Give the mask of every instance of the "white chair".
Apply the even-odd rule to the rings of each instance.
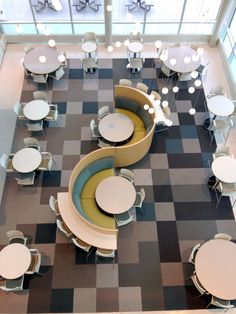
[[[125,168],[121,168],[119,174],[119,176],[123,177],[127,179],[132,183],[134,182],[134,173],[130,170]]]
[[[153,95],[154,96],[154,100],[161,100],[161,97],[159,93],[155,91],[151,91],[150,95]]]
[[[15,113],[17,114],[18,118],[18,119],[22,120],[26,120],[27,119],[24,114],[23,111],[23,107],[21,103],[17,102],[18,103],[15,103],[13,108]]]
[[[141,188],[139,192],[136,192],[136,197],[135,201],[133,205],[134,207],[138,207],[139,208],[143,211],[142,209],[142,205],[145,198],[145,192],[144,188]]]
[[[143,42],[143,40],[140,32],[137,32],[133,33],[135,32],[130,32],[128,40],[130,41],[128,42]]]
[[[207,308],[211,305],[227,310],[231,308],[235,308],[233,307],[235,306],[230,304],[230,300],[226,300],[220,299],[212,295],[210,303],[205,307]]]
[[[14,292],[21,291],[23,290],[24,276],[21,276],[21,277],[14,279],[6,279],[5,286],[0,286],[1,289],[6,292]]]
[[[130,57],[129,62],[126,67],[126,69],[130,71],[130,73],[136,73],[140,71],[143,67],[144,59],[142,58],[131,58]]]
[[[194,265],[195,265],[195,258],[198,251],[201,245],[200,243],[199,243],[195,245],[192,250],[189,257],[188,262]]]
[[[224,156],[232,156],[233,158],[233,154],[230,153],[230,147],[223,145],[218,145],[214,153],[213,154],[213,160],[214,160],[219,157]]]
[[[215,234],[214,239],[221,239],[231,241],[232,239],[233,238],[229,235],[224,233],[217,233],[219,234]]]
[[[111,250],[107,249],[97,248],[95,254],[95,263],[97,263],[98,257],[108,258],[112,258],[113,259],[113,263],[114,263],[115,255],[115,250],[109,249]]]
[[[64,76],[65,72],[63,68],[63,66],[61,66],[52,74],[50,74],[48,75],[54,79],[58,80],[62,78]]]
[[[146,84],[142,83],[137,83],[136,88],[142,91],[142,92],[147,93],[148,91],[148,86]]]
[[[33,44],[30,44],[24,47],[24,49],[25,54],[26,54],[30,51],[34,49],[34,48]]]
[[[101,136],[98,130],[98,127],[94,119],[93,118],[90,122],[90,126],[92,134],[92,139],[96,139],[96,140],[101,137]]]
[[[41,148],[39,144],[37,139],[32,137],[26,137],[28,138],[24,138],[23,140],[25,147],[29,148],[33,148],[38,150],[39,152],[41,149]]]
[[[36,249],[29,249],[31,256],[31,262],[29,267],[27,271],[26,270],[26,274],[32,274],[36,273],[40,275],[43,275],[38,271],[40,270],[41,262],[41,253]]]
[[[131,81],[127,79],[120,79],[119,81],[119,85],[130,86],[131,88],[132,84],[132,81]]]
[[[84,34],[82,38],[82,42],[90,41],[91,42],[97,43],[98,41],[96,34],[93,32],[88,32],[84,33]]]
[[[98,66],[96,62],[96,59],[94,58],[89,57],[87,58],[83,58],[82,61],[82,66],[85,72],[88,73],[93,73],[97,70]]]
[[[41,122],[31,123],[26,123],[26,124],[28,131],[33,132],[37,132],[41,131],[43,134],[43,120],[39,121]]]
[[[191,276],[191,279],[194,285],[200,293],[199,297],[200,296],[201,296],[205,294],[209,294],[201,284],[197,277],[195,273]]]
[[[38,168],[38,170],[43,171],[50,171],[52,173],[51,171],[53,163],[53,159],[51,153],[49,152],[41,152],[42,160]]]
[[[68,238],[70,238],[73,234],[69,228],[68,228],[64,222],[58,219],[56,219],[56,223],[59,230]]]
[[[168,68],[164,63],[161,68],[161,70],[165,76],[169,77],[175,73],[173,72],[172,72],[170,68]]]
[[[192,80],[191,72],[187,73],[180,73],[179,76],[179,81],[188,81]]]
[[[15,243],[19,243],[25,245],[26,245],[28,238],[24,236],[24,235],[21,231],[15,230],[9,230],[11,231],[7,231],[6,233],[7,239],[8,237],[9,244]]]
[[[101,148],[111,147],[115,145],[115,143],[110,142],[103,140],[105,139],[99,138],[98,139],[98,146]]]
[[[32,172],[28,173],[19,173],[17,178],[16,176],[15,178],[18,185],[26,186],[30,186],[34,184],[35,174],[35,172]]]
[[[57,122],[58,118],[58,108],[57,104],[52,104],[49,106],[50,108],[48,115],[46,116],[44,120],[48,122]]]
[[[216,209],[218,208],[220,201],[222,197],[222,196],[233,197],[235,198],[233,204],[232,203],[232,208],[234,207],[236,200],[236,183],[229,183],[219,182],[216,187],[215,190],[216,198],[217,200]],[[218,196],[218,193],[220,193],[220,196]]]
[[[210,98],[218,95],[224,95],[225,97],[225,93],[224,90],[222,86],[214,86],[216,87],[212,87],[206,97],[206,98]]]
[[[33,82],[38,83],[48,84],[47,83],[48,77],[48,74],[44,75],[45,74],[37,74],[31,73],[32,79],[33,77]]]
[[[0,163],[2,167],[7,171],[5,172],[14,172],[15,170],[12,164],[12,159],[14,155],[15,154],[6,155],[8,154],[3,153],[0,158]]]
[[[209,129],[210,139],[211,137],[210,143],[210,147],[211,145],[213,140],[216,135],[219,134],[224,138],[224,143],[226,143],[230,130],[233,126],[234,124],[232,119],[224,120],[218,119],[214,119],[212,122],[211,126]]]
[[[72,238],[72,241],[75,245],[76,246],[88,253],[89,253],[90,250],[92,246],[89,244],[78,238]]]
[[[42,91],[34,91],[33,94],[33,98],[36,100],[42,100],[48,102],[48,99],[46,93]]]
[[[134,219],[133,215],[128,211],[125,212],[120,214],[114,214],[114,217],[116,221],[116,223],[118,227],[126,225],[133,221]]]
[[[52,195],[51,195],[49,199],[49,206],[52,211],[55,215],[56,217],[60,217],[60,214],[58,206],[58,202],[56,198]]]
[[[98,111],[98,119],[100,120],[104,117],[110,113],[110,111],[109,106],[105,106],[101,107]]]

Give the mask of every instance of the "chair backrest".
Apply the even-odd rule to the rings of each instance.
[[[140,191],[141,199],[141,201],[142,203],[145,197],[145,192],[144,188],[141,188]]]
[[[47,83],[47,81],[48,75],[38,74],[36,74],[32,73],[31,75],[33,79],[34,82],[37,83]]]
[[[98,138],[98,146],[101,148],[109,147],[114,146],[115,143],[112,143],[104,142],[102,139]]]
[[[129,63],[131,69],[139,69],[143,68],[143,62],[144,62],[142,58],[130,58]]]
[[[142,42],[142,37],[140,32],[135,33],[131,32],[130,31],[129,38],[129,42],[136,42],[134,41]]]
[[[151,91],[151,95],[155,96],[154,97],[154,100],[161,100],[161,97],[159,93],[155,91]]]
[[[85,242],[78,238],[72,238],[72,241],[75,245],[76,246],[87,252],[90,250],[91,246],[91,245]]]
[[[17,184],[22,185],[33,185],[34,183],[35,176],[35,172],[32,172],[28,173],[20,174],[20,177],[15,177],[15,178],[17,182]]]
[[[33,96],[35,100],[41,100],[48,101],[46,93],[42,91],[34,91],[33,94]]]
[[[137,83],[136,88],[144,92],[145,93],[149,92],[148,91],[148,86],[146,84],[142,83]]]
[[[5,169],[7,170],[7,168],[9,157],[7,154],[3,153],[1,156],[0,161],[1,166]]]
[[[24,47],[24,51],[26,54],[33,49],[34,49],[34,48],[33,44],[30,44]]]
[[[170,68],[169,68],[164,64],[163,63],[161,70],[166,76],[170,76],[171,72]]]
[[[57,209],[57,200],[52,194],[49,199],[49,206],[52,211],[56,214],[58,212]]]
[[[62,66],[58,68],[55,73],[55,77],[58,81],[65,73],[65,71]]]
[[[16,103],[15,103],[13,108],[16,114],[19,115],[21,108],[22,107],[20,103],[18,102]]]
[[[113,250],[97,248],[96,253],[94,253],[98,256],[100,256],[106,258],[114,258],[115,254],[115,250]]]
[[[60,221],[62,220],[56,219],[56,223],[59,230],[67,236],[65,237],[69,237],[73,234],[72,233],[64,223],[65,222]]]
[[[101,119],[110,113],[110,111],[109,106],[105,106],[101,107],[98,111],[98,118]]]
[[[31,257],[31,262],[29,267],[27,271],[26,270],[26,274],[31,274],[38,273],[41,265],[41,255],[37,249],[30,249]]]
[[[231,241],[232,237],[230,235],[223,233],[217,233],[219,234],[215,234],[214,239],[222,239],[226,240]]]
[[[34,132],[35,131],[42,131],[43,129],[43,121],[39,121],[41,122],[33,123],[26,123],[26,124],[28,131]]]
[[[31,146],[39,146],[38,141],[36,138],[30,137],[25,138],[23,140],[24,144],[26,147]]]
[[[191,254],[190,253],[189,259],[188,261],[193,264],[195,263],[195,258],[196,254],[199,249],[201,244],[199,243],[195,245],[192,249]]]
[[[90,127],[92,131],[93,131],[96,126],[96,123],[94,119],[93,118],[90,122]]]
[[[21,277],[14,279],[7,279],[5,285],[6,286],[0,286],[1,289],[7,292],[14,291],[22,291],[23,289],[24,276],[21,276]]]
[[[201,295],[206,293],[206,291],[202,285],[200,283],[196,275],[195,274],[191,276],[191,278],[194,284],[197,289],[201,294]]]
[[[233,303],[231,306],[230,301],[231,300],[225,300],[218,298],[214,296],[212,296],[211,303],[211,304],[220,308],[229,309],[234,307]]]
[[[230,147],[222,145],[221,145],[217,146],[217,147],[215,151],[215,156],[217,157],[230,154]]]
[[[85,34],[84,32],[83,39],[86,43],[86,41],[91,41],[96,43],[97,41],[97,37],[95,33],[93,32],[86,32]]]
[[[13,238],[19,237],[20,238],[24,238],[24,234],[20,231],[16,230],[9,230],[11,231],[7,231],[6,234],[9,240],[9,241]]]
[[[133,182],[134,180],[134,174],[131,170],[123,168],[121,170],[120,168],[119,176],[121,176],[128,179],[129,181]]]
[[[130,87],[132,86],[132,81],[131,81],[127,79],[120,79],[119,81],[119,85],[131,86]]]

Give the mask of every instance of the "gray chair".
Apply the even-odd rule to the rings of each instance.
[[[58,116],[58,108],[57,104],[52,104],[51,103],[50,108],[48,115],[46,116],[44,120],[48,122],[57,122],[59,114]]]
[[[14,154],[10,154],[8,155],[4,153],[3,153],[0,158],[0,164],[6,171],[7,172],[14,172],[15,170],[13,166],[12,161]]]
[[[98,119],[100,120],[104,117],[110,113],[110,110],[109,106],[105,106],[101,107],[98,111]]]
[[[22,120],[26,120],[27,119],[24,114],[23,109],[24,106],[20,103],[18,102],[16,103],[15,103],[13,108],[15,113],[17,114],[18,119]]]
[[[131,58],[130,57],[129,62],[126,67],[130,72],[130,73],[134,73],[132,74],[139,72],[143,67],[144,59],[140,58]]]
[[[41,131],[43,134],[43,120],[40,121],[35,123],[26,123],[27,128],[29,132],[37,132]]]
[[[193,283],[196,288],[200,293],[199,297],[200,296],[201,296],[205,294],[209,294],[201,284],[196,274],[194,272],[193,275],[192,274],[191,279]]]
[[[33,94],[33,98],[36,100],[42,100],[48,102],[48,99],[46,93],[42,91],[34,91]]]
[[[95,139],[96,140],[101,137],[100,133],[99,132],[98,127],[94,119],[93,118],[90,122],[90,126],[92,134],[92,139]]]
[[[51,171],[53,163],[53,159],[51,153],[49,152],[41,152],[42,160],[38,168],[38,170],[43,171],[50,171],[52,173]]]
[[[217,233],[219,234],[215,234],[214,239],[221,239],[231,241],[232,239],[233,238],[229,235],[224,233]]]
[[[125,212],[120,214],[114,214],[114,217],[116,221],[116,223],[118,227],[126,225],[133,221],[134,219],[133,215],[128,211]]]
[[[7,239],[8,237],[9,244],[15,243],[19,243],[25,245],[26,245],[28,238],[24,236],[24,235],[21,231],[15,230],[9,230],[11,231],[7,231],[6,233]]]
[[[86,263],[87,261],[89,256],[93,250],[91,245],[78,238],[79,237],[76,237],[72,238],[72,243],[73,241],[74,245],[87,253],[86,256]]]
[[[38,83],[47,84],[48,76],[48,74],[44,75],[45,74],[37,74],[31,73],[32,79],[33,77],[33,82],[36,83]]]
[[[133,206],[136,207],[140,208],[142,211],[142,205],[145,198],[145,192],[144,188],[141,188],[139,192],[136,192],[136,198]]]
[[[15,177],[17,184],[23,186],[29,186],[34,185],[35,173],[36,172],[31,172],[27,173],[19,173],[17,177]]]
[[[37,139],[32,137],[26,137],[28,138],[24,138],[23,140],[25,147],[29,148],[33,148],[39,151],[41,150],[41,148],[39,144]]]
[[[61,219],[56,219],[56,223],[58,228],[68,239],[72,237],[73,233],[71,231],[64,222],[64,221],[59,220]]]
[[[199,242],[198,244],[197,244],[193,247],[189,257],[188,262],[194,265],[195,265],[195,261],[196,255],[201,245]]]
[[[132,85],[132,81],[131,81],[127,79],[120,79],[119,81],[119,85],[122,85],[131,87]]]
[[[58,206],[58,202],[56,198],[52,195],[51,195],[49,199],[49,206],[52,211],[55,215],[56,217],[60,217],[61,216],[59,210]]]
[[[109,142],[104,139],[100,138],[98,138],[98,146],[101,148],[111,147],[115,146],[115,143]]]
[[[205,307],[207,308],[211,305],[227,310],[231,308],[234,308],[234,304],[233,306],[230,302],[230,300],[224,300],[216,297],[212,295],[210,303]]]
[[[230,153],[230,147],[223,145],[218,145],[214,153],[213,154],[213,160],[214,160],[219,157],[224,156],[232,156],[233,158],[233,154]]]
[[[32,274],[36,273],[40,275],[43,275],[38,271],[40,270],[41,262],[41,253],[36,249],[30,249],[31,258],[31,262],[29,267],[27,271],[26,270],[26,274]]]
[[[206,98],[210,99],[209,98],[219,95],[225,95],[225,94],[224,90],[222,86],[214,86],[216,87],[212,87],[206,97]]]
[[[191,81],[192,79],[191,72],[187,73],[180,73],[179,76],[179,81]]]
[[[34,49],[34,48],[33,44],[28,44],[28,45],[24,47],[24,51],[26,55],[29,51],[30,51]]]
[[[96,72],[96,71],[98,67],[97,63],[95,58],[87,57],[89,58],[83,58],[82,61],[82,66],[85,72],[88,73],[92,73]]]
[[[97,248],[95,254],[95,263],[97,263],[98,259],[98,257],[101,257],[106,259],[108,258],[112,258],[114,264],[115,256],[115,250],[109,249],[107,249]]]
[[[164,75],[168,77],[172,76],[174,73],[175,72],[171,71],[170,67],[169,69],[164,63],[161,68],[161,70]]]
[[[53,73],[48,75],[50,76],[50,77],[56,80],[57,80],[61,79],[64,75],[65,74],[65,70],[64,70],[63,66],[61,66]]]
[[[130,170],[125,168],[121,168],[119,174],[119,176],[123,177],[127,179],[132,183],[134,182],[134,173]]]
[[[97,43],[98,41],[98,39],[95,33],[93,32],[88,32],[84,33],[84,34],[82,38],[82,42],[90,41],[91,42]]]
[[[0,286],[1,289],[6,292],[14,292],[21,291],[23,290],[24,276],[20,276],[22,277],[19,277],[15,279],[6,279],[5,286]]]
[[[236,183],[228,183],[220,182],[216,185],[215,192],[217,201],[216,208],[217,209],[219,205],[220,201],[222,197],[222,196],[233,197],[234,197],[234,202],[233,200],[232,208],[234,207],[236,200]],[[219,196],[218,197],[218,192],[221,195]]]
[[[129,36],[128,40],[129,38],[129,42],[142,42],[143,40],[140,32],[134,33],[135,32],[130,32]]]
[[[142,91],[142,92],[147,93],[148,91],[148,86],[146,84],[142,83],[137,83],[136,88]]]
[[[229,118],[231,119],[225,120],[221,119],[217,119],[213,120],[210,129],[209,127],[210,141],[210,147],[212,143],[212,142],[214,138],[217,134],[221,134],[224,139],[224,145],[227,141],[227,140],[229,133],[231,129],[234,125],[233,119]]]

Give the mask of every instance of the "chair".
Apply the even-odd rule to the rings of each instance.
[[[31,172],[27,173],[19,173],[17,178],[16,176],[15,178],[18,185],[26,186],[33,185],[34,183],[35,176],[35,172]]]
[[[101,107],[98,111],[98,119],[100,120],[107,115],[110,114],[110,110],[109,106],[105,106]]]
[[[100,136],[101,138],[101,136],[98,130],[98,127],[94,119],[93,118],[90,122],[90,126],[92,134],[92,139],[98,139]]]
[[[131,88],[132,84],[132,81],[131,81],[127,79],[120,79],[119,81],[119,85],[130,86]]]
[[[229,235],[224,233],[217,233],[219,234],[215,234],[214,239],[221,239],[231,241],[232,239],[233,238]]]
[[[0,286],[1,289],[6,292],[12,292],[21,291],[23,290],[24,276],[20,276],[22,277],[19,277],[15,279],[6,279],[5,286]]]
[[[67,56],[66,52],[63,52],[60,54],[64,55],[65,59],[61,64],[63,68],[67,68],[68,67],[67,60]]]
[[[30,51],[34,49],[34,48],[33,44],[30,44],[24,47],[24,49],[25,54],[26,54]]]
[[[111,147],[115,145],[115,143],[109,142],[104,139],[100,138],[98,138],[98,146],[101,148]]]
[[[201,245],[199,242],[198,244],[197,244],[193,247],[189,257],[188,262],[194,265],[195,265],[195,258],[198,251]]]
[[[40,275],[41,275],[39,271],[40,270],[41,262],[41,255],[37,249],[29,249],[31,256],[31,262],[29,267],[27,271],[26,270],[26,274],[32,274],[36,273]]]
[[[6,236],[8,237],[9,244],[15,243],[19,243],[25,245],[26,245],[28,238],[26,238],[22,232],[17,230],[11,230],[6,232]]]
[[[146,84],[142,83],[137,83],[136,88],[142,91],[142,92],[147,93],[148,91],[148,86]]]
[[[12,159],[14,155],[15,154],[6,155],[8,154],[3,153],[0,158],[0,163],[2,167],[7,171],[5,172],[14,172],[15,170],[12,164]]]
[[[90,41],[95,43],[99,42],[98,41],[96,34],[93,32],[88,32],[84,33],[84,34],[82,38],[82,42]]]
[[[48,115],[47,115],[44,120],[48,122],[56,122],[58,119],[58,108],[57,104],[52,104],[51,103],[50,108]]]
[[[70,238],[73,234],[69,228],[68,228],[64,222],[58,219],[56,219],[56,223],[59,230],[68,238]]]
[[[18,103],[15,103],[13,108],[18,117],[18,119],[22,120],[26,120],[27,119],[24,114],[23,111],[23,107],[21,103],[17,102]]]
[[[48,102],[48,99],[46,93],[42,91],[34,91],[33,94],[33,98],[36,100],[42,100]]]
[[[215,190],[216,198],[217,200],[216,209],[218,208],[220,201],[222,197],[222,196],[235,197],[236,197],[236,188],[236,183],[227,183],[219,182],[216,187]],[[232,209],[234,207],[236,200],[236,198],[235,199],[232,205]],[[220,193],[220,196],[218,196],[218,193]]]
[[[126,67],[129,71],[130,69],[130,73],[136,73],[140,71],[143,67],[144,59],[140,58],[131,58],[130,57],[129,62]]]
[[[48,74],[44,75],[45,74],[37,74],[31,73],[32,79],[33,77],[33,82],[38,83],[43,83],[47,84]]]
[[[230,304],[230,300],[226,300],[220,299],[212,295],[210,303],[205,307],[207,308],[211,305],[213,305],[217,307],[222,308],[228,310],[226,309],[235,308],[233,307],[235,306]]]
[[[72,238],[72,241],[75,245],[76,246],[88,253],[89,253],[90,250],[92,246],[89,244],[78,238]]]
[[[42,160],[38,168],[38,170],[45,171],[50,171],[52,173],[51,171],[53,162],[53,159],[51,153],[47,152],[41,152]]]
[[[179,81],[188,81],[192,80],[191,72],[187,73],[180,73],[179,77]]]
[[[49,75],[51,77],[54,79],[58,80],[62,78],[65,73],[65,72],[63,68],[63,66],[60,66],[55,72]]]
[[[143,40],[140,32],[134,33],[135,32],[130,32],[128,40],[130,41],[128,42],[142,42]]]
[[[134,217],[129,213],[131,212],[127,211],[126,212],[119,214],[114,214],[114,217],[116,221],[117,227],[126,225],[134,220]]]
[[[98,66],[96,62],[96,59],[89,57],[87,57],[82,59],[82,66],[85,72],[88,73],[93,73],[97,70]]]
[[[127,179],[132,183],[134,182],[134,174],[131,170],[123,168],[121,168],[119,174],[119,176],[123,177]]]
[[[52,211],[55,215],[57,217],[61,216],[60,215],[59,209],[58,206],[58,202],[56,198],[52,195],[51,195],[49,199],[49,206]]]
[[[26,137],[28,138],[24,138],[23,140],[25,147],[29,148],[33,148],[39,151],[41,150],[41,148],[39,144],[37,139],[32,137]]]
[[[218,145],[215,151],[215,153],[213,153],[213,160],[221,156],[230,156],[234,157],[233,156],[230,152],[230,148],[227,146],[223,145],[219,145],[219,147]]]
[[[112,258],[113,259],[113,263],[114,263],[115,255],[115,250],[106,249],[98,248],[97,248],[95,254],[95,263],[97,263],[98,257],[108,258]]]
[[[151,91],[150,95],[153,95],[154,96],[154,100],[161,100],[161,97],[159,93],[155,91]]]
[[[33,132],[39,132],[39,131],[43,132],[43,120],[39,121],[41,122],[31,123],[26,123],[26,124],[28,131]]]
[[[211,138],[210,143],[210,147],[214,138],[217,134],[221,134],[224,139],[224,143],[226,143],[230,130],[233,126],[233,121],[232,119],[224,120],[218,119],[214,119],[211,124],[211,127],[209,128],[210,138]],[[226,135],[225,137],[225,133],[226,131]]]
[[[161,68],[161,70],[164,74],[165,76],[169,77],[175,73],[173,72],[172,72],[170,68],[168,68],[164,63]]]
[[[200,293],[199,297],[200,296],[201,296],[205,294],[209,294],[201,284],[199,280],[198,279],[197,275],[194,273],[191,277],[191,279],[194,285]]]
[[[210,98],[214,96],[221,95],[225,95],[224,91],[222,86],[214,86],[216,87],[212,87],[209,92],[207,96],[205,97],[209,99]]]
[[[145,192],[144,188],[141,188],[139,192],[136,192],[136,197],[135,201],[133,205],[135,207],[137,207],[141,209],[142,212],[143,210],[142,211],[142,206],[145,196]]]

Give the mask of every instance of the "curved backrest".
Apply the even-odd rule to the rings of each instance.
[[[219,145],[219,147],[218,145],[215,151],[216,156],[217,155],[222,155],[220,154],[224,155],[228,155],[230,152],[230,147],[226,146]]]
[[[95,254],[102,257],[114,257],[115,255],[115,250],[104,249],[98,248],[97,249]]]
[[[209,94],[214,95],[224,95],[224,91],[222,86],[214,86],[216,87],[212,87]]]
[[[16,230],[9,230],[11,231],[7,231],[6,234],[9,240],[10,239],[16,237],[20,237],[24,238],[24,234],[20,231]]]
[[[56,208],[57,200],[56,199],[52,194],[49,199],[49,205],[50,209],[54,212],[57,212]]]
[[[223,233],[217,233],[219,234],[215,234],[214,239],[222,239],[230,241],[232,238],[230,235]]]
[[[20,111],[21,107],[21,105],[18,101],[17,103],[15,103],[13,108],[16,114],[18,115]]]
[[[33,44],[30,44],[24,47],[24,52],[27,53],[33,49],[34,49],[34,48]]]
[[[130,32],[129,37],[129,42],[134,42],[135,41],[142,42],[141,32],[140,34],[140,32],[136,33]]]
[[[155,91],[151,91],[151,93],[154,97],[154,100],[160,100],[161,98],[161,97],[159,93]]]
[[[148,86],[146,84],[142,83],[137,83],[136,88],[146,93],[148,92]]]
[[[29,146],[33,145],[38,146],[38,140],[32,137],[26,137],[28,138],[24,138],[23,141],[25,145],[25,146]]]
[[[93,118],[90,122],[90,126],[91,130],[94,130],[95,126],[96,128],[96,123],[94,119]]]
[[[7,154],[3,153],[1,156],[0,161],[1,166],[6,169],[7,169],[8,162],[9,158]]]
[[[42,91],[34,91],[33,94],[34,99],[37,100],[42,100],[46,101],[48,100],[47,97],[46,93],[45,93]]]
[[[120,79],[119,81],[119,85],[131,86],[130,87],[132,86],[132,81],[131,81],[127,79]]]
[[[105,106],[101,107],[98,111],[98,115],[99,119],[103,118],[104,116],[110,113],[110,111],[109,106]]]
[[[123,168],[121,168],[119,174],[119,176],[125,177],[126,178],[132,182],[134,181],[134,174],[131,170]]]
[[[141,201],[142,203],[145,197],[145,192],[144,188],[141,188],[140,193],[141,197]]]
[[[91,246],[90,244],[86,243],[80,239],[78,238],[72,238],[72,241],[75,245],[76,246],[87,252],[90,250]]]
[[[96,42],[97,40],[96,34],[93,32],[86,32],[83,36],[83,40],[85,41],[89,41]]]

